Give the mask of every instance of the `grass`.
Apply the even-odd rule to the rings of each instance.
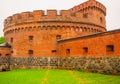
[[[66,70],[52,70],[43,69],[39,70],[16,70],[5,72],[0,72],[0,84],[119,84],[120,82],[120,76],[106,75],[98,74],[88,73],[76,71]]]

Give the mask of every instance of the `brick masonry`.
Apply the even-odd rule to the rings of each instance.
[[[43,68],[54,69],[52,68],[57,69],[66,69],[82,71],[98,73],[105,74],[111,74],[120,75],[120,57],[95,57],[97,58],[93,57],[11,57],[7,56],[9,57],[0,57],[0,69],[1,71],[4,70],[21,69],[41,69]]]
[[[120,42],[119,44],[120,40],[120,29],[116,29],[118,30],[114,30],[106,32],[105,32],[94,34],[82,36],[74,38],[62,40],[61,39],[58,43],[58,55],[61,56],[92,56],[94,57],[105,56],[103,57],[108,56],[120,56]],[[113,46],[111,50],[110,51],[108,47],[106,46],[110,45]],[[67,49],[71,50],[69,51],[71,52],[67,53]],[[87,51],[85,52],[84,48],[87,48]]]
[[[106,9],[104,5],[95,0],[89,0],[85,2],[67,10],[61,10],[58,15],[58,11],[54,10],[47,10],[46,14],[43,10],[36,10],[32,12],[25,12],[12,15],[5,19],[4,24],[4,30],[5,43],[9,44],[11,46],[9,47],[3,45],[0,45],[0,69],[1,71],[21,68],[25,69],[28,68],[50,68],[69,69],[73,69],[83,71],[95,72],[109,74],[120,74],[120,29],[111,31],[107,31],[106,26]]]
[[[67,10],[63,10],[59,11],[55,10],[47,10],[46,13],[42,10],[35,10],[31,12],[24,12],[16,14],[13,15],[6,18],[4,22],[4,32],[5,42],[11,45],[12,48],[9,50],[11,51],[10,55],[15,57],[22,56],[30,56],[29,51],[29,50],[33,50],[33,56],[49,56],[58,56],[58,42],[57,36],[60,36],[60,40],[75,38],[79,36],[87,35],[89,34],[93,34],[106,31],[106,18],[105,20],[106,14],[106,9],[104,5],[95,0],[89,0],[85,2],[69,9]],[[1,53],[3,57],[4,56],[6,55],[2,52],[4,51],[0,51],[0,55]],[[29,39],[29,36],[33,36],[32,40]],[[57,52],[52,52],[52,51],[56,51]]]

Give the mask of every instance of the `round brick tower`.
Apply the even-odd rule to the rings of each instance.
[[[102,32],[106,31],[106,24],[105,20],[106,12],[106,8],[100,3],[94,0],[90,0],[88,1],[83,3],[68,10],[62,10],[59,12],[55,10],[47,10],[47,14],[43,13],[45,12],[41,10],[36,10],[32,12],[25,12],[8,17],[4,22],[4,34],[6,42],[12,46],[12,56],[58,56],[57,53],[57,40],[64,39],[72,38],[75,37],[89,34],[93,34],[98,32]]]

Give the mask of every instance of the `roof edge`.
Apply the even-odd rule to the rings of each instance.
[[[112,34],[110,33],[120,32],[120,29],[117,29],[108,31],[104,32],[101,32],[93,34],[86,35],[80,36],[73,38],[72,38],[61,40],[56,41],[59,43],[62,42],[66,42],[67,41],[80,39],[92,37],[98,36],[106,34]]]

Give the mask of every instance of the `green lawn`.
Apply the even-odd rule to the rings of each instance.
[[[43,69],[39,70],[16,70],[5,72],[0,72],[0,84],[119,84],[120,82],[120,76],[104,75],[98,74],[88,73],[76,71],[66,70],[52,70]]]

